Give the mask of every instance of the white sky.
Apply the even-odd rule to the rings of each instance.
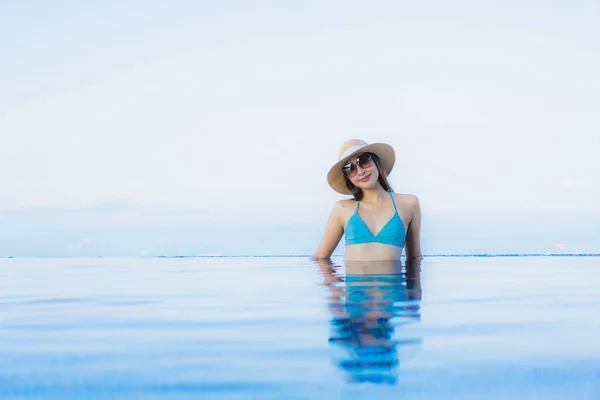
[[[94,3],[78,1],[13,1],[0,4],[0,183],[0,208],[52,205],[75,206],[118,199],[201,207],[322,205],[339,198],[327,185],[324,177],[342,142],[354,136],[369,141],[387,141],[396,148],[398,161],[391,178],[395,191],[416,193],[425,206],[433,208],[599,208],[600,197],[600,7],[597,1],[358,1],[215,1],[110,1]]]

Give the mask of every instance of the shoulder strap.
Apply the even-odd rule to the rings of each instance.
[[[355,214],[358,210],[360,201],[356,201]]]
[[[397,212],[396,204],[394,198],[394,197],[391,191],[388,191],[389,194],[391,198],[396,214]]]

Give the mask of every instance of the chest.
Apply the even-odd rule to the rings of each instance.
[[[406,216],[403,216],[401,210],[396,210],[393,205],[382,206],[366,205],[360,204],[358,208],[346,216],[345,230],[352,232],[360,236],[371,236],[376,237],[380,234],[394,233],[397,234],[399,230],[405,232],[406,220]]]

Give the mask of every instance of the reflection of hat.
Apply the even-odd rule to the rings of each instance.
[[[369,144],[362,140],[358,139],[351,139],[343,144],[340,149],[338,157],[338,162],[332,166],[327,175],[328,184],[337,192],[343,194],[352,194],[346,185],[342,171],[342,167],[353,157],[366,152],[374,154],[379,158],[382,169],[386,176],[392,171],[395,161],[395,152],[392,146],[384,143],[377,143]]]

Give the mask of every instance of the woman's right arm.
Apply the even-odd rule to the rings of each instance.
[[[312,260],[329,259],[340,241],[344,231],[342,219],[342,209],[341,204],[338,200],[335,204],[330,214],[325,227],[325,231],[321,242],[315,253],[311,258]]]

